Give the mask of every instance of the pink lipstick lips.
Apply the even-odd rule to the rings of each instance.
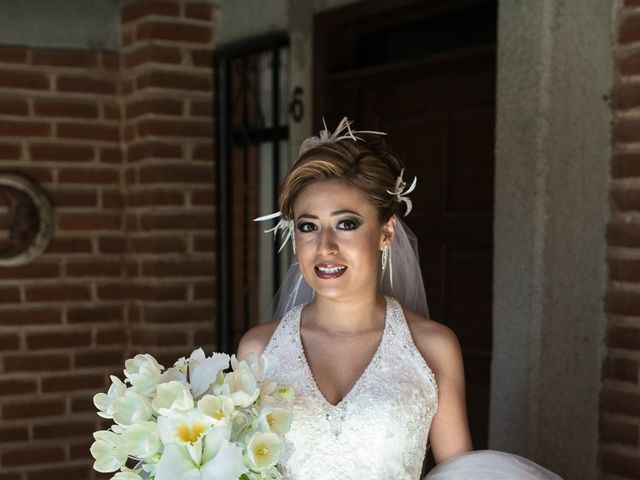
[[[315,272],[318,277],[322,279],[332,279],[337,278],[344,274],[347,269],[347,267],[343,265],[323,264],[314,267]]]

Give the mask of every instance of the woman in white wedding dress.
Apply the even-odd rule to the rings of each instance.
[[[519,457],[498,452],[473,452],[467,423],[462,355],[455,335],[449,328],[429,318],[414,240],[398,215],[412,209],[408,195],[416,185],[406,186],[401,163],[384,149],[379,132],[352,132],[345,118],[333,134],[326,130],[304,142],[300,156],[283,182],[279,199],[280,213],[265,218],[281,218],[275,230],[283,229],[294,244],[295,259],[281,290],[275,320],[250,329],[242,338],[238,350],[239,359],[251,352],[264,356],[266,377],[296,387],[293,422],[288,437],[295,450],[283,468],[285,479],[419,479],[428,442],[438,465],[426,478],[432,480],[559,479],[555,475]]]

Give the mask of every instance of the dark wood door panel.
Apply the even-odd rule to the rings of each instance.
[[[445,201],[444,210],[446,214],[469,214],[474,213],[492,216],[493,211],[494,175],[494,137],[495,109],[492,103],[485,102],[453,107],[449,113],[448,131],[447,160],[445,168]]]
[[[394,148],[407,165],[409,173],[418,177],[418,186],[413,195],[413,210],[406,222],[419,238],[420,262],[424,277],[431,317],[450,326],[458,336],[465,356],[468,407],[472,436],[477,447],[486,446],[492,327],[492,259],[493,235],[495,76],[493,62],[485,55],[483,59],[465,60],[465,65],[437,65],[434,72],[422,65],[417,66],[412,75],[404,75],[391,81],[389,72],[383,72],[380,79],[371,78],[361,85],[361,103],[359,116],[368,127],[373,119],[373,128],[387,132]]]

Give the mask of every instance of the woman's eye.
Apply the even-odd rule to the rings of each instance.
[[[338,224],[338,228],[342,230],[353,230],[357,229],[360,225],[359,223],[353,220],[347,219],[348,220],[343,220]]]
[[[315,231],[316,227],[313,223],[305,222],[306,223],[301,223],[297,225],[298,230],[302,232],[310,232]]]

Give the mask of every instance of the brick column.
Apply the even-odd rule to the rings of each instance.
[[[123,324],[125,304],[102,294],[111,285],[126,282],[121,246],[124,242],[121,187],[122,153],[120,143],[120,107],[118,99],[119,55],[115,52],[94,52],[71,50],[0,47],[0,170],[26,175],[42,186],[50,196],[55,210],[55,234],[47,250],[30,264],[0,269],[0,480],[32,480],[44,478],[91,479],[89,447],[92,432],[101,426],[92,401],[93,394],[106,387],[109,374],[121,371],[127,337]]]
[[[614,120],[612,144],[611,220],[607,232],[609,275],[606,309],[608,320],[607,349],[603,370],[603,381],[600,410],[600,448],[601,478],[607,480],[640,479],[640,218],[637,214],[640,207],[640,0],[625,0],[618,16],[618,28],[615,49],[615,65],[613,95],[613,114]]]
[[[127,317],[131,327],[131,353],[143,351],[154,353],[168,363],[197,345],[212,349],[214,337],[214,257],[213,252],[214,202],[212,144],[213,128],[211,115],[212,95],[211,61],[214,35],[213,11],[210,5],[200,3],[139,1],[126,4],[122,10],[122,77],[124,113],[123,136],[125,147],[124,181],[126,218],[126,268],[131,283],[113,294],[132,295]]]

